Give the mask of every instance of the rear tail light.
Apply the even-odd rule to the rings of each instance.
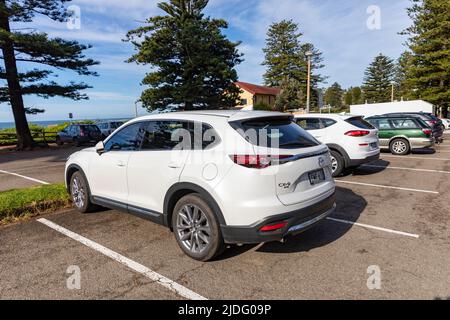
[[[292,157],[292,155],[230,155],[231,160],[235,163],[248,168],[262,169],[266,168],[279,161],[285,159]]]
[[[260,231],[263,232],[270,232],[278,230],[284,228],[287,224],[287,222],[283,222],[274,224],[266,225],[260,228]]]
[[[432,130],[430,129],[422,129],[423,133],[428,136],[431,136],[432,134]]]
[[[370,131],[364,130],[353,130],[345,133],[345,135],[355,137],[360,137],[365,136],[370,134]]]

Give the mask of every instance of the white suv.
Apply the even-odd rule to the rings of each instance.
[[[340,175],[344,169],[352,169],[366,163],[379,159],[380,153],[378,134],[378,130],[360,116],[333,114],[303,114],[294,116],[296,123],[313,135],[318,140],[328,146],[330,150],[332,159],[332,169],[334,177]]]
[[[181,249],[190,257],[203,261],[211,259],[223,251],[225,244],[258,243],[281,240],[286,236],[303,231],[329,215],[335,208],[335,184],[331,174],[331,160],[328,148],[294,123],[291,115],[280,113],[253,111],[196,111],[151,115],[132,120],[119,128],[105,142],[99,142],[95,148],[88,148],[70,155],[66,165],[65,176],[67,188],[78,211],[88,212],[99,206],[116,209],[143,217],[168,227],[172,230]]]

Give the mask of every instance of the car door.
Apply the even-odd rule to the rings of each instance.
[[[391,123],[389,119],[385,118],[386,119],[376,119],[374,124],[379,130],[378,134],[380,145],[380,146],[384,147],[388,147],[390,139],[395,136],[395,133],[392,127]]]
[[[190,124],[188,121],[170,120],[156,120],[147,122],[140,152],[133,153],[130,157],[128,165],[128,184],[129,188],[128,201],[130,210],[137,210],[143,213],[151,215],[156,215],[163,212],[163,206],[164,198],[169,188],[179,181],[180,177],[188,156],[191,151],[191,132],[189,128]]]
[[[92,195],[103,200],[111,201],[118,205],[126,206],[128,196],[127,177],[127,168],[130,155],[139,151],[142,142],[143,130],[142,132],[143,122],[139,122],[128,125],[115,134],[105,142],[104,152],[100,154],[96,154],[92,159],[89,168],[90,186]]]

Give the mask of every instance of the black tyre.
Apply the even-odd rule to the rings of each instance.
[[[180,199],[175,206],[172,215],[172,227],[178,244],[184,253],[195,260],[203,261],[207,261],[212,259],[223,252],[225,246],[219,225],[212,208],[208,204],[199,194],[189,194]]]
[[[400,139],[394,139],[390,144],[390,152],[395,155],[405,155],[409,153],[410,151],[410,146],[408,141],[404,139],[398,138]]]
[[[77,210],[83,213],[91,212],[99,208],[91,202],[90,197],[90,193],[89,188],[84,176],[81,172],[77,171],[71,176],[70,183],[70,194],[74,205]]]
[[[63,142],[59,136],[57,136],[56,139],[56,143],[58,146],[62,146],[63,144]]]
[[[339,176],[343,171],[345,167],[344,159],[341,154],[334,150],[331,150],[330,152],[331,156],[332,168],[332,176],[335,177]]]
[[[75,138],[74,136],[73,140],[73,144],[77,147],[81,146],[81,143],[76,136]]]

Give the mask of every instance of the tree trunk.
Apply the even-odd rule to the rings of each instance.
[[[7,79],[10,102],[14,116],[17,136],[17,149],[21,150],[30,149],[36,146],[36,144],[31,135],[26,116],[22,94],[21,86],[19,81],[13,41],[8,38],[10,37],[6,37],[3,40],[2,50]],[[9,33],[10,31],[9,17],[4,14],[0,14],[0,28]],[[1,6],[5,7],[5,0],[0,1]]]

